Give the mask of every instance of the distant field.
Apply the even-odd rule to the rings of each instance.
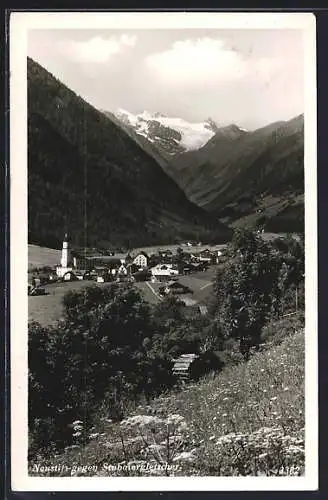
[[[110,286],[110,283],[98,284],[96,282],[76,281],[77,282],[55,283],[44,286],[49,295],[41,296],[28,296],[28,317],[29,321],[37,321],[44,325],[53,324],[62,317],[63,311],[62,300],[65,294],[69,290],[80,290],[88,286],[96,284],[99,286]],[[189,276],[183,276],[179,277],[179,281],[192,289],[194,293],[184,296],[196,302],[203,302],[210,294],[212,290],[211,282],[217,268],[215,265],[204,272],[199,272]],[[155,284],[148,282],[139,282],[134,285],[139,289],[145,300],[151,304],[155,304],[159,303],[161,299],[158,295],[159,288],[162,284]]]
[[[60,263],[61,255],[61,250],[52,249],[30,244],[28,246],[28,269],[47,266],[54,266]],[[176,244],[174,245],[161,245],[140,247],[130,250],[133,255],[140,251],[144,251],[149,254],[158,252],[160,250],[170,250],[174,253],[176,253],[177,248],[181,248],[187,252],[199,252],[207,248],[211,250],[219,250],[224,248],[227,244],[213,245],[203,245],[185,246]],[[278,235],[274,233],[263,233],[263,238],[268,240],[276,238]]]
[[[35,245],[29,244],[28,247],[28,269],[37,268],[47,266],[54,266],[60,264],[61,254],[61,250],[52,249]]]
[[[44,325],[51,324],[55,322],[61,318],[63,311],[62,300],[65,294],[69,290],[80,290],[88,286],[96,284],[96,282],[82,281],[73,281],[75,282],[57,283],[49,284],[44,287],[46,291],[49,295],[41,296],[28,296],[28,317],[29,321],[35,320]],[[98,284],[98,286],[107,286],[111,284]]]
[[[30,244],[28,246],[28,269],[29,269],[47,266],[54,266],[60,264],[61,254],[61,250],[52,249]],[[190,246],[192,247],[177,245],[156,245],[158,246],[139,247],[130,251],[134,254],[143,251],[150,254],[155,253],[159,250],[170,250],[176,253],[176,249],[180,247],[189,252],[199,252],[206,248],[218,250],[224,247],[226,245],[210,245]]]
[[[134,254],[136,252],[143,251],[149,254],[154,253],[160,250],[170,250],[174,253],[176,253],[177,248],[181,248],[187,252],[199,252],[205,249],[218,250],[224,248],[227,244],[213,245],[199,245],[187,246],[176,244],[174,245],[160,245],[144,247],[140,247],[133,249]]]

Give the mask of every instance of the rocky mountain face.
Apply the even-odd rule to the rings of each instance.
[[[247,222],[253,221],[273,230],[302,230],[304,218],[304,116],[300,115],[286,122],[277,122],[251,132],[244,131],[234,125],[221,129],[200,149],[183,153],[177,156],[169,163],[167,170],[191,200],[230,224],[243,220]]]
[[[117,122],[94,108],[55,78],[38,64],[28,58],[27,63],[28,89],[28,192],[29,214],[29,242],[55,248],[61,243],[64,232],[69,231],[73,244],[80,246],[121,245],[126,247],[168,243],[186,238],[197,238],[204,240],[226,241],[231,235],[231,230],[219,222],[217,218],[192,203],[174,180],[167,175],[153,156]]]
[[[146,111],[136,115],[122,109],[120,109],[113,113],[123,124],[131,128],[140,136],[144,137],[153,144],[162,156],[168,161],[177,154],[187,151],[195,150],[201,147],[208,142],[210,138],[214,136],[218,129],[218,125],[210,118],[203,122],[197,123],[192,123],[180,118],[169,117],[159,113],[150,113]]]
[[[254,131],[248,131],[235,124],[220,126],[210,119],[200,123],[189,123],[179,118],[170,118],[161,114],[144,112],[136,116],[124,110],[119,110],[114,115],[118,121],[162,167],[179,185],[191,201],[215,215],[229,225],[252,224],[276,231],[303,230],[304,216],[304,116],[300,115],[288,121],[275,122]]]

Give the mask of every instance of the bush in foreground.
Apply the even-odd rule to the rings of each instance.
[[[253,356],[247,364],[225,368],[221,374],[190,386],[182,391],[159,397],[150,405],[141,405],[121,423],[115,423],[104,413],[99,416],[98,423],[88,436],[88,444],[84,446],[75,445],[66,449],[65,453],[52,458],[52,463],[69,465],[68,470],[61,475],[70,475],[74,464],[90,464],[92,470],[82,470],[76,475],[165,475],[260,476],[302,475],[304,471],[304,333],[300,332],[285,339],[280,345]],[[146,461],[154,465],[151,470],[145,471]],[[109,470],[107,464],[116,464],[116,470]]]

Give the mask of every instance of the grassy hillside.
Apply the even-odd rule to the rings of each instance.
[[[267,230],[276,231],[289,231],[298,230],[303,220],[303,198],[301,204],[299,195],[304,194],[304,117],[301,115],[287,122],[278,122],[253,132],[223,135],[220,131],[202,148],[196,152],[186,153],[175,158],[168,168],[170,174],[184,190],[191,200],[230,223],[251,215],[254,221],[264,219]],[[275,197],[275,209],[270,211],[270,203],[265,203],[271,196]]]
[[[28,269],[30,270],[43,267],[48,266],[52,267],[58,265],[60,263],[61,255],[61,250],[57,249],[48,248],[30,244],[28,247]]]
[[[157,162],[119,126],[87,103],[32,60],[27,59],[28,79],[28,183],[29,205],[29,242],[56,248],[62,240],[64,231],[69,231],[72,243],[81,246],[116,244],[127,246],[169,242],[201,233],[209,235],[220,242],[230,237],[230,231],[219,222],[191,202],[173,180],[167,176]]]
[[[261,476],[300,475],[304,474],[304,332],[299,330],[295,334],[292,326],[289,335],[279,344],[280,340],[271,340],[271,347],[253,356],[249,362],[225,368],[219,375],[205,379],[197,384],[192,384],[179,391],[160,397],[149,404],[140,405],[120,424],[114,423],[106,417],[105,407],[90,435],[87,443],[74,445],[66,449],[64,454],[56,456],[56,464],[66,464],[67,468],[58,475],[85,475],[89,476],[124,475],[188,475],[239,476],[256,475]],[[154,469],[146,472],[131,467],[141,466],[144,461],[151,463]],[[172,468],[159,472],[155,467],[165,462]],[[108,470],[108,464],[121,466],[121,470]],[[89,470],[75,468],[81,464],[89,464]],[[276,328],[278,334],[282,326],[278,322]],[[129,464],[130,470],[124,470]]]

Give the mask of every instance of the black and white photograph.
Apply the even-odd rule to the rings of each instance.
[[[19,490],[170,490],[317,489],[317,415],[316,118],[315,19],[312,14],[242,13],[123,13],[23,12],[12,14],[10,30],[11,170],[11,353],[12,483]]]

